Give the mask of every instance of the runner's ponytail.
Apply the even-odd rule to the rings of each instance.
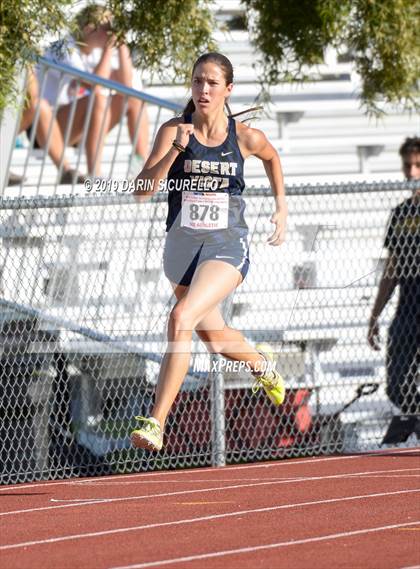
[[[261,106],[252,107],[236,113],[232,113],[230,106],[226,100],[225,105],[227,112],[227,117],[234,118],[244,114],[256,112],[256,111],[260,111],[264,108]],[[195,110],[195,105],[192,98],[190,98],[182,112],[182,116],[187,116],[192,114]],[[241,119],[241,122],[245,122],[256,118],[256,115],[252,116]]]

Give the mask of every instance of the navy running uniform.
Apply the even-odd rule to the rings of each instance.
[[[197,266],[207,260],[221,260],[230,264],[239,270],[244,280],[249,267],[248,228],[244,218],[245,204],[242,194],[245,186],[243,174],[244,161],[237,142],[235,119],[229,117],[228,134],[224,142],[218,146],[210,147],[201,144],[192,133],[185,151],[179,154],[168,172],[167,182],[168,200],[168,213],[166,223],[167,234],[164,251],[164,271],[168,279],[177,284],[189,286]],[[191,123],[191,115],[186,115],[184,119],[186,123]]]

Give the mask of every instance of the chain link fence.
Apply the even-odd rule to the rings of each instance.
[[[227,324],[242,331],[249,341],[270,343],[275,353],[277,368],[285,378],[288,390],[284,405],[276,409],[262,392],[252,393],[253,378],[248,373],[229,370],[228,361],[209,355],[195,336],[191,366],[167,423],[164,449],[158,455],[130,448],[129,435],[136,415],[147,415],[151,409],[160,362],[166,347],[166,322],[175,298],[161,268],[166,210],[165,196],[159,193],[151,202],[139,204],[128,194],[0,200],[0,381],[0,479],[3,484],[38,479],[214,465],[244,461],[377,449],[383,442],[415,444],[420,436],[419,371],[419,257],[420,225],[419,200],[412,200],[415,183],[383,183],[288,188],[289,222],[287,241],[280,249],[265,243],[271,232],[272,201],[266,189],[246,189],[246,216],[250,228],[251,266],[248,277],[224,306]],[[382,349],[374,352],[367,344],[368,321],[386,262],[388,279],[399,283],[399,301],[395,293],[381,316]],[[387,263],[390,250],[393,261]]]

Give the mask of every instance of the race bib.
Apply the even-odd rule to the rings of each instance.
[[[224,229],[228,227],[229,195],[225,193],[195,192],[185,192],[182,193],[182,207],[181,226],[193,229],[207,230]]]

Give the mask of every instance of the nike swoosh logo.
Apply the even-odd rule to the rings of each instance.
[[[220,259],[234,259],[234,257],[230,256],[222,256],[216,255],[215,258]]]
[[[226,153],[222,152],[221,155],[223,157],[233,153],[233,151],[229,151],[231,152],[224,152]]]

